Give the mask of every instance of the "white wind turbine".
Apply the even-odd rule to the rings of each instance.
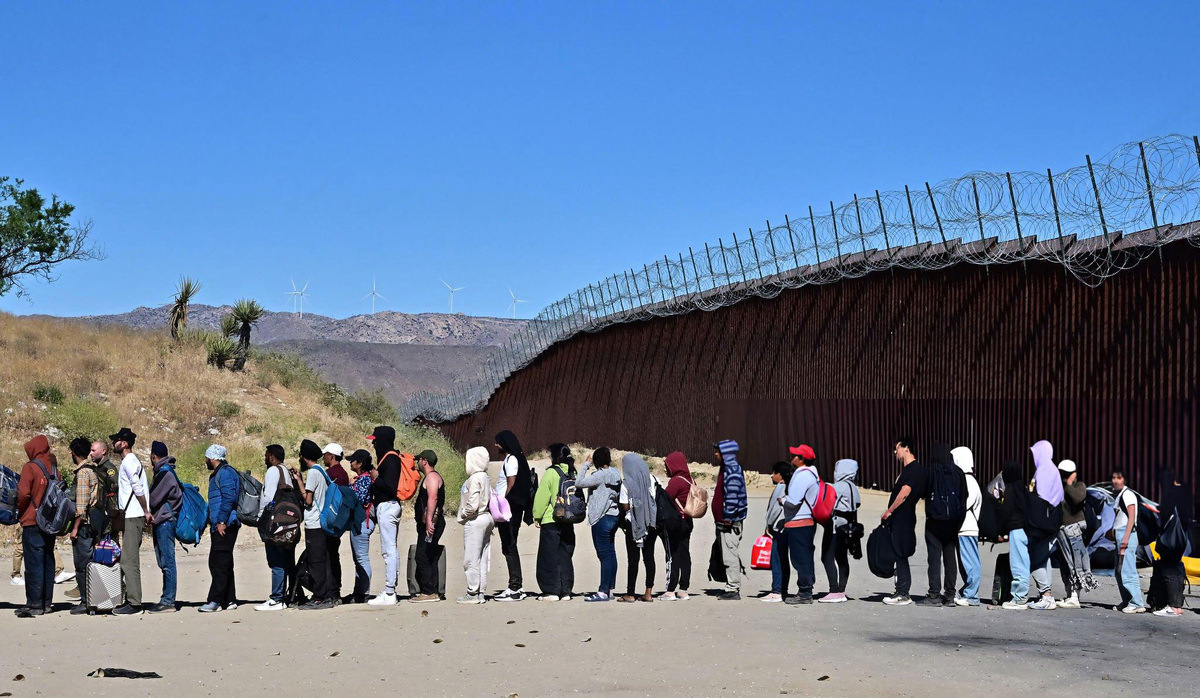
[[[375,306],[376,298],[383,300],[387,299],[381,295],[377,293],[375,277],[373,275],[373,280],[371,292],[363,297],[362,300],[369,298],[371,299],[371,314],[375,314]]]
[[[467,287],[452,287],[447,283],[443,280],[439,279],[448,290],[449,292],[449,312],[453,315],[453,297],[455,292],[460,291],[465,289]]]
[[[511,288],[512,287],[507,287],[511,300],[509,307],[509,309],[514,319],[517,317],[517,304],[529,302],[528,301],[517,298]]]
[[[293,291],[286,294],[291,298],[293,305],[293,312],[297,312],[297,303],[298,307],[299,317],[303,318],[303,308],[307,287],[309,282],[306,282],[302,288],[297,289],[293,278],[291,281]]]

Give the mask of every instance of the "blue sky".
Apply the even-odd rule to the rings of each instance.
[[[1168,132],[1200,132],[1200,4],[1196,3],[251,3],[10,3],[5,6],[0,79],[0,171],[74,203],[108,253],[107,261],[65,265],[57,283],[30,285],[32,300],[0,298],[0,309],[16,313],[94,314],[165,303],[181,273],[205,283],[198,301],[217,304],[252,296],[272,310],[286,310],[290,276],[310,284],[309,310],[339,317],[366,312],[372,273],[378,276],[382,310],[444,311],[447,295],[438,278],[467,288],[455,297],[455,309],[474,314],[505,315],[508,283],[524,299],[523,316],[605,275],[835,200],[983,169],[1064,169],[1123,142]]]

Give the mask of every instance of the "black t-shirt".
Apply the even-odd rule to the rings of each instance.
[[[889,500],[889,508],[894,503],[904,485],[911,487],[911,492],[901,505],[893,511],[892,517],[899,522],[911,523],[915,526],[916,518],[915,510],[918,501],[927,496],[928,480],[928,475],[926,467],[915,461],[903,468],[893,487]]]

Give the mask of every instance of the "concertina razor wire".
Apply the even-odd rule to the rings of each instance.
[[[773,299],[786,289],[834,282],[892,268],[935,270],[961,263],[987,265],[1048,261],[1059,264],[1080,282],[1093,287],[1123,270],[1131,268],[1169,242],[1182,239],[1200,245],[1200,137],[1174,134],[1118,146],[1105,156],[1061,172],[974,172],[938,183],[858,196],[838,206],[810,207],[800,216],[787,216],[764,227],[657,260],[593,283],[544,308],[492,354],[477,377],[447,394],[419,392],[400,408],[402,420],[445,423],[482,408],[503,382],[551,346],[582,332],[595,332],[615,324],[721,308],[753,296]]]

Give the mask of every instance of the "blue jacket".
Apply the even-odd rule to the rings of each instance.
[[[236,511],[241,489],[241,478],[232,465],[223,462],[210,476],[208,491],[208,518],[212,531],[216,532],[216,524],[223,523],[230,527],[239,524]]]
[[[725,522],[734,523],[746,519],[748,511],[748,500],[744,473],[736,458],[740,447],[735,440],[725,440],[718,443],[718,448],[725,464],[721,467],[723,491],[722,496],[722,514]]]

